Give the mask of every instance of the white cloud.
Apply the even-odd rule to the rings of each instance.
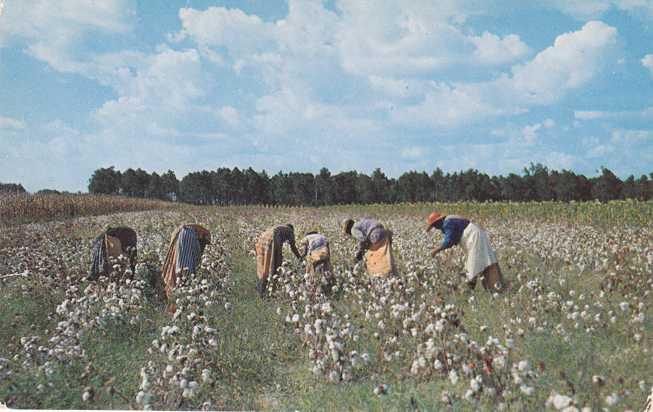
[[[642,65],[650,71],[653,76],[653,54],[646,54],[641,60]]]
[[[621,111],[599,111],[595,110],[581,111],[574,111],[574,118],[578,120],[588,121],[597,120],[640,120],[653,119],[653,106],[639,110]]]
[[[627,12],[639,17],[653,17],[653,3],[649,0],[547,0],[547,3],[565,13],[570,15],[579,20],[586,20],[600,17],[612,9],[614,9]]]
[[[522,130],[522,137],[527,144],[534,144],[538,142],[539,138],[538,132],[544,129],[550,129],[555,127],[555,121],[551,119],[547,119],[543,121],[544,122],[525,126]]]
[[[593,21],[586,24],[578,31],[562,34],[556,38],[554,44],[536,55],[531,61],[512,67],[510,75],[504,74],[494,80],[484,82],[447,85],[430,82],[423,84],[422,88],[425,92],[425,97],[420,103],[395,109],[392,114],[394,120],[405,126],[430,127],[455,127],[471,122],[477,122],[488,118],[524,112],[529,106],[549,105],[554,103],[571,91],[584,86],[600,73],[605,65],[609,64],[609,59],[616,45],[617,35],[616,29],[601,22]]]
[[[574,117],[579,120],[591,120],[600,119],[606,117],[608,114],[608,112],[602,111],[574,111]]]
[[[9,117],[0,116],[0,130],[20,130],[25,128],[26,126],[24,122],[20,120]]]
[[[587,23],[578,31],[559,35],[552,46],[537,54],[533,60],[525,64],[513,67],[511,76],[498,81],[513,90],[522,101],[535,104],[548,104],[557,100],[570,90],[578,88],[586,84],[600,72],[602,68],[610,63],[609,56],[616,46],[617,40],[617,29],[599,21],[592,21]]]
[[[238,111],[234,107],[230,106],[224,106],[218,111],[218,115],[220,119],[227,123],[229,126],[234,127],[238,126],[240,123],[240,116]]]
[[[491,65],[509,63],[519,59],[526,55],[529,51],[528,46],[522,42],[519,36],[512,34],[502,38],[489,32],[485,32],[480,36],[470,37],[476,48],[474,55],[479,62]]]
[[[418,159],[424,156],[426,152],[425,148],[417,146],[413,146],[411,147],[407,147],[402,149],[401,152],[401,157],[409,159]]]
[[[234,57],[246,55],[267,50],[274,44],[275,36],[274,25],[264,22],[257,15],[249,15],[238,9],[229,9],[221,7],[210,7],[204,11],[200,11],[189,8],[182,8],[179,12],[179,17],[182,23],[182,30],[178,36],[191,38],[200,44],[212,46],[225,46]]]
[[[612,132],[611,137],[611,143],[618,145],[626,145],[630,146],[634,145],[638,145],[646,143],[653,143],[653,131],[649,130],[637,130],[617,129]]]
[[[10,42],[20,39],[27,41],[26,51],[34,57],[47,63],[56,70],[64,72],[78,72],[84,70],[84,62],[80,60],[75,49],[85,34],[92,33],[124,33],[131,28],[132,11],[129,0],[105,0],[101,1],[85,0],[54,1],[44,0],[23,0],[7,3],[0,19],[0,47],[7,46]]]
[[[120,71],[117,79],[116,90],[120,93],[117,99],[106,102],[94,113],[94,117],[103,124],[112,127],[126,124],[130,127],[134,125],[142,124],[146,119],[154,120],[169,124],[183,117],[193,109],[193,101],[205,94],[204,76],[202,71],[198,52],[194,49],[179,51],[172,50],[164,47],[154,54],[145,58],[145,65],[134,72],[127,70]]]

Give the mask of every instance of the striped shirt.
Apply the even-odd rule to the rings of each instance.
[[[195,273],[200,262],[201,254],[201,248],[197,233],[192,227],[183,227],[179,233],[177,241],[177,258],[175,270],[178,273],[185,269],[186,269],[191,273]]]

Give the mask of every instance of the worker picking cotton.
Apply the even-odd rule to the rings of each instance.
[[[327,293],[331,290],[333,280],[331,267],[329,242],[325,236],[315,231],[307,233],[303,239],[299,243],[301,252],[300,253],[306,260],[306,272],[314,276],[319,276],[319,280],[324,286]]]
[[[161,275],[164,283],[166,297],[170,302],[176,283],[178,274],[185,270],[189,273],[196,273],[199,264],[206,245],[211,243],[211,235],[209,231],[200,225],[192,224],[181,226],[173,232],[164,264],[161,271]],[[168,308],[168,312],[174,312],[175,308],[172,301]]]
[[[375,277],[383,277],[396,273],[395,264],[392,249],[392,232],[386,229],[382,224],[375,220],[370,218],[364,218],[355,222],[353,219],[346,219],[343,223],[343,230],[345,234],[355,238],[358,242],[358,248],[354,262],[358,262],[365,258],[366,267],[369,275]]]
[[[465,275],[469,286],[473,289],[480,274],[485,289],[497,291],[502,291],[504,287],[501,271],[494,251],[491,247],[487,233],[478,225],[463,217],[455,215],[443,215],[434,211],[427,219],[427,232],[434,228],[438,229],[444,234],[444,238],[440,246],[436,247],[431,254],[434,258],[440,252],[459,244],[466,253]]]
[[[113,228],[109,227],[93,241],[91,261],[91,265],[87,279],[90,280],[97,280],[100,275],[107,275],[110,271],[109,258],[117,258],[121,255],[126,256],[129,260],[130,267],[133,273],[135,269],[135,263],[137,252],[137,237],[136,233],[133,229],[126,227],[117,227]]]
[[[257,266],[257,275],[258,279],[256,287],[258,292],[261,297],[265,297],[269,277],[274,275],[283,262],[283,244],[287,242],[293,253],[298,259],[302,259],[302,256],[297,249],[295,239],[294,228],[292,224],[285,224],[272,227],[263,232],[259,237],[255,246]]]

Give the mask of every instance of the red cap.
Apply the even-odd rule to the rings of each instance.
[[[434,224],[445,217],[445,216],[441,214],[436,212],[433,212],[428,216],[427,221],[427,226],[426,231],[428,232],[432,228]]]

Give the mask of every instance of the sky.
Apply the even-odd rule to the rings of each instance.
[[[255,168],[273,174],[282,171],[356,170],[368,173],[379,167],[393,178],[408,170],[453,172],[473,168],[489,174],[521,173],[531,162],[593,176],[605,166],[621,177],[653,173],[653,0],[411,0],[256,0],[0,0],[0,182],[22,183],[29,192],[45,188],[86,192],[90,174],[99,167],[136,168],[159,172],[173,169],[180,178],[190,171],[213,170],[219,167]]]

